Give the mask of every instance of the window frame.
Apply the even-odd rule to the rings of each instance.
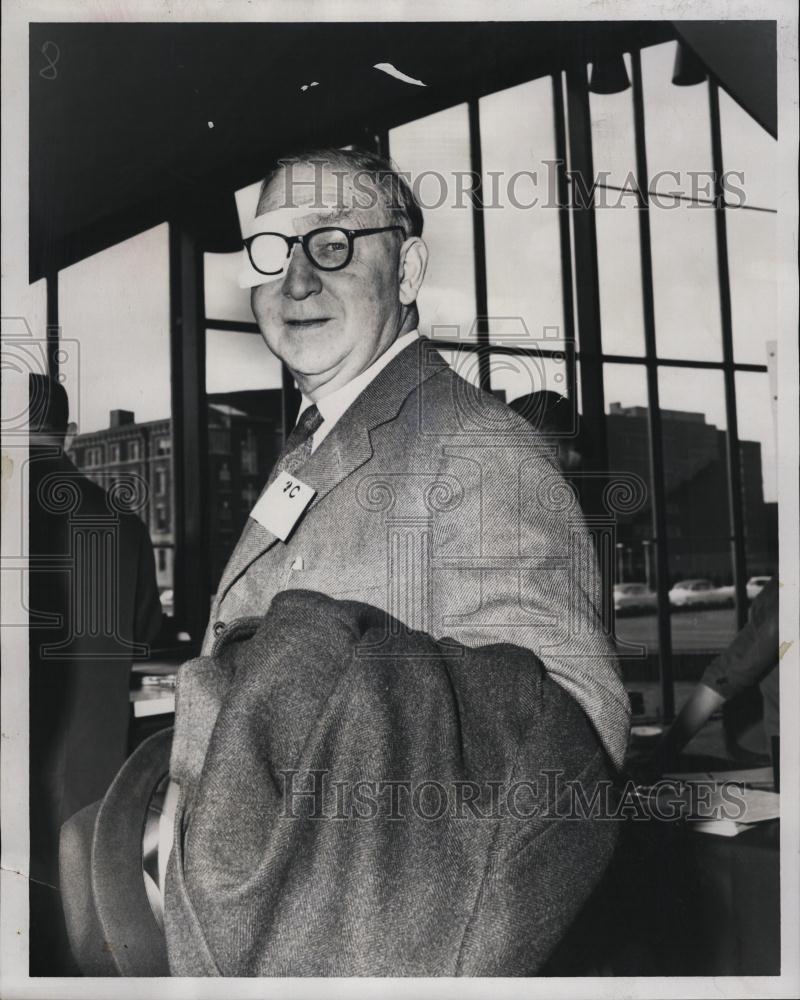
[[[768,366],[736,362],[733,351],[730,279],[727,254],[726,204],[720,180],[723,163],[718,87],[713,80],[696,86],[706,88],[711,114],[713,168],[716,175],[715,218],[723,349],[722,361],[697,361],[659,356],[656,350],[648,185],[640,185],[643,195],[639,213],[642,292],[645,316],[645,356],[604,353],[600,337],[599,290],[594,206],[579,210],[569,205],[567,168],[593,178],[591,128],[586,64],[577,56],[561,69],[550,75],[554,110],[563,309],[566,350],[566,397],[577,396],[577,362],[580,366],[584,416],[596,432],[596,465],[603,469],[606,457],[603,369],[606,363],[639,365],[646,372],[653,516],[653,545],[656,550],[661,714],[668,721],[674,714],[663,453],[658,388],[658,372],[664,367],[705,368],[723,372],[727,425],[728,492],[731,511],[731,542],[737,621],[741,627],[747,616],[747,574],[735,378],[737,372],[768,373]],[[205,336],[208,329],[259,334],[257,323],[216,319],[205,314],[203,247],[183,222],[169,221],[172,424],[171,453],[163,453],[172,461],[175,517],[174,583],[176,627],[191,633],[193,647],[199,644],[207,621],[211,588],[204,542],[207,493],[188,484],[208,482],[205,376]],[[436,338],[437,347],[478,353],[480,386],[490,391],[490,353],[546,358],[563,352],[492,343],[487,291],[487,275],[483,207],[479,194],[473,201],[473,245],[478,338],[474,344]],[[637,176],[647,178],[647,167],[640,49],[631,54]],[[58,378],[58,269],[46,273],[48,364],[51,377]],[[478,95],[467,99],[471,169],[483,176]],[[299,406],[299,393],[288,370],[283,366],[283,433],[285,439]],[[390,155],[388,129],[368,129],[358,138],[384,156]],[[736,210],[775,211],[758,206],[738,206]],[[190,573],[187,553],[193,553]],[[546,75],[531,73],[530,80]]]
[[[551,75],[555,116],[562,280],[567,369],[567,398],[575,398],[577,390],[576,367],[580,361],[583,408],[596,436],[594,463],[598,470],[607,468],[603,371],[606,363],[639,365],[646,372],[653,525],[651,543],[655,548],[657,573],[658,655],[662,716],[666,722],[674,718],[675,708],[669,593],[669,555],[663,446],[658,383],[659,369],[673,367],[717,370],[723,374],[726,412],[726,450],[731,531],[730,536],[737,628],[744,626],[748,612],[746,559],[735,379],[736,372],[767,373],[767,365],[735,362],[733,350],[730,277],[728,268],[725,195],[721,181],[723,167],[718,85],[711,79],[697,87],[705,87],[709,104],[715,190],[714,211],[723,350],[721,361],[682,359],[659,355],[656,348],[648,184],[639,185],[643,194],[639,206],[640,258],[645,334],[645,354],[641,356],[604,352],[601,340],[596,228],[593,203],[586,208],[568,205],[567,162],[572,172],[594,178],[587,66],[577,62],[565,70],[566,88],[560,72]],[[479,360],[479,385],[491,392],[489,356],[498,353],[541,358],[557,356],[560,352],[492,343],[487,301],[485,242],[481,199],[473,199],[473,242],[477,323],[476,343],[436,338],[436,344],[443,349],[477,353]],[[641,50],[632,50],[631,55],[637,178],[648,178],[644,124],[645,112],[641,70]],[[482,165],[478,98],[468,100],[471,170],[482,177]],[[771,211],[767,207],[746,205],[735,210]],[[578,347],[575,335],[576,324],[581,334]]]

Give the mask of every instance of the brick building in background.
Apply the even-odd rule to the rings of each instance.
[[[281,391],[276,389],[234,392],[207,396],[208,432],[208,497],[205,535],[211,555],[211,581],[213,590],[280,450],[283,441]],[[130,410],[112,410],[108,428],[75,436],[68,451],[74,463],[93,481],[105,489],[135,477],[146,484],[138,514],[147,525],[154,547],[158,585],[165,611],[171,612],[171,595],[174,583],[175,510],[172,453],[172,422],[170,418],[138,423]]]
[[[707,423],[704,413],[661,409],[670,582],[693,577],[710,578],[718,586],[732,583],[730,510],[728,505],[727,432]],[[777,503],[764,501],[761,446],[760,442],[740,441],[741,485],[748,575],[767,575],[778,569]],[[606,420],[609,468],[636,473],[646,482],[650,481],[648,408],[611,403]],[[625,579],[654,583],[654,565],[648,567],[647,546],[653,537],[652,511],[649,503],[634,514],[619,521],[616,538],[625,548]]]
[[[671,582],[688,577],[708,577],[718,585],[731,583],[730,531],[727,492],[726,432],[708,423],[703,413],[662,410]],[[280,389],[233,392],[208,396],[208,487],[206,537],[209,550],[212,593],[280,450],[283,438]],[[133,473],[147,483],[146,502],[138,512],[148,527],[154,545],[158,583],[167,612],[174,583],[175,512],[172,464],[172,431],[170,418],[137,424],[131,411],[113,410],[109,428],[76,436],[69,451],[75,463],[87,476],[105,488]],[[777,566],[777,504],[763,501],[761,444],[742,440],[740,448],[748,575],[773,573]],[[611,404],[606,420],[610,469],[633,472],[649,483],[648,408]],[[644,581],[654,573],[647,548],[652,538],[651,509],[648,504],[634,515],[618,520],[617,539],[623,546],[624,579]]]

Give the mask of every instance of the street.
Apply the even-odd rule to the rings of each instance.
[[[696,609],[671,614],[673,652],[705,652],[721,650],[730,642],[736,633],[735,609],[730,608],[704,610]],[[616,617],[616,636],[623,642],[643,644],[649,652],[657,652],[657,616],[652,614],[638,616]]]

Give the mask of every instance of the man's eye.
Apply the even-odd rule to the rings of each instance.
[[[324,250],[327,252],[333,252],[333,253],[346,251],[347,247],[346,242],[338,241],[328,241],[324,246]]]

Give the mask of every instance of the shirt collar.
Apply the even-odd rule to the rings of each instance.
[[[420,337],[419,330],[416,329],[398,337],[383,354],[366,369],[349,382],[316,401],[318,409],[329,429],[344,413],[360,394],[395,357],[411,343]],[[314,402],[303,394],[297,418]]]

